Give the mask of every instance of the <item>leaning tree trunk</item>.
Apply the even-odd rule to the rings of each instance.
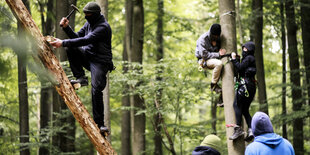
[[[28,114],[29,108],[27,86],[27,70],[26,65],[27,57],[25,53],[28,53],[24,51],[19,51],[17,55],[18,67],[18,80],[19,100],[19,124],[20,140],[20,144],[29,143],[29,112]],[[22,29],[22,26],[20,22],[18,22],[18,37],[20,38],[25,37],[24,33]],[[20,147],[20,155],[30,155],[30,151],[29,148]],[[29,11],[29,4],[28,0],[23,0],[23,2],[26,6]]]
[[[104,90],[103,90],[104,114],[104,123],[109,129],[111,134],[111,122],[110,104],[110,90],[109,85],[110,87],[109,77],[109,73],[107,73],[107,77],[106,86]],[[97,1],[101,8],[101,12],[104,16],[107,21],[108,19],[108,0],[97,0]],[[111,143],[111,135],[110,133],[109,136],[107,138],[110,143]]]
[[[260,104],[259,109],[267,114],[268,114],[268,108],[266,90],[265,78],[264,65],[263,51],[262,47],[263,33],[263,0],[253,0],[253,4],[254,24],[254,33],[255,53],[256,65],[257,69],[258,93],[259,102]]]
[[[164,5],[164,1],[162,0],[157,0],[157,7],[158,5],[157,14],[157,26],[156,37],[157,47],[157,51],[156,55],[157,63],[160,64],[162,59],[163,59],[164,50],[163,49],[163,25]],[[154,151],[154,155],[162,155],[163,153],[162,144],[163,138],[162,140],[161,129],[162,131],[161,126],[162,119],[163,119],[159,113],[161,112],[159,111],[157,111],[153,117],[154,117],[154,129],[155,133],[154,138],[154,143],[155,147]],[[158,104],[158,106],[161,106],[162,102],[162,94],[163,88],[159,87],[158,91],[157,89],[156,92],[156,100]],[[159,82],[157,83],[161,83],[162,79],[162,75],[163,69],[162,67],[158,67],[157,69],[157,73],[156,80]],[[154,103],[154,107],[156,107],[156,103]]]
[[[296,112],[300,111],[302,107],[303,102],[302,100],[302,96],[300,80],[300,72],[299,57],[297,47],[297,40],[296,36],[297,26],[295,21],[294,4],[293,0],[287,0],[285,3],[286,20],[286,24],[288,37],[288,51],[289,55],[290,73],[291,88],[292,92],[293,111]],[[293,122],[293,144],[296,154],[303,154],[304,147],[303,134],[303,118],[296,118]]]
[[[304,63],[306,71],[306,77],[307,81],[306,82],[307,86],[308,98],[308,103],[310,106],[310,43],[310,32],[309,28],[310,22],[310,1],[308,0],[301,0],[301,15],[302,33],[303,47],[304,59]]]
[[[144,26],[144,17],[143,0],[137,0],[133,2],[133,24],[132,37],[132,49],[129,56],[131,58],[129,59],[131,63],[138,63],[142,65],[143,44]],[[141,154],[145,154],[145,132],[146,120],[145,113],[140,113],[142,114],[137,115],[138,110],[142,110],[145,109],[144,101],[142,97],[138,94],[134,94],[130,99],[135,109],[134,111],[133,122],[133,142],[132,147],[133,153],[134,155]],[[138,70],[142,70],[142,68],[138,68]],[[136,87],[139,85],[138,83]],[[143,71],[138,71],[141,72]]]
[[[227,50],[228,53],[235,52],[237,51],[236,44],[236,30],[235,13],[234,15],[235,7],[235,0],[219,0],[220,23],[222,27],[222,43],[221,47]],[[226,124],[235,124],[235,113],[233,107],[234,93],[235,95],[234,88],[234,75],[232,65],[231,63],[226,63],[228,60],[226,56],[223,60],[224,68],[222,77],[223,83],[222,81],[224,107],[225,119]],[[233,135],[233,128],[226,128],[227,145],[228,149],[228,154],[244,154],[245,146],[244,139],[240,138],[234,141],[229,140],[229,136]]]
[[[282,0],[280,3],[281,28],[281,32],[282,50],[282,85],[283,83],[282,90],[282,114],[284,117],[287,113],[286,106],[286,39],[285,26],[284,9],[284,5]],[[282,136],[287,139],[287,129],[286,120],[283,121],[282,130]]]
[[[75,92],[69,80],[65,74],[59,62],[42,34],[34,22],[31,16],[23,4],[20,0],[6,0],[6,1],[16,18],[20,21],[23,26],[25,30],[32,37],[34,45],[37,45],[37,53],[38,57],[51,74],[51,81],[54,85],[59,94],[60,94],[71,111],[80,124],[81,126],[100,154],[115,154],[115,153],[110,144],[100,133],[98,128],[83,104]]]
[[[123,89],[122,106],[127,108],[123,110],[122,110],[121,137],[121,154],[131,155],[132,154],[131,143],[131,119],[130,110],[126,109],[130,107],[130,106],[129,86],[125,81],[123,85]],[[124,42],[123,61],[127,63],[123,63],[123,72],[125,75],[128,71],[128,63],[129,59],[128,54],[132,53],[131,52],[132,46],[132,29],[133,9],[133,4],[132,0],[126,0],[125,3],[125,21],[126,19],[125,28]]]

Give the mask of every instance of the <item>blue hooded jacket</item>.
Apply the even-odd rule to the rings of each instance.
[[[255,137],[254,142],[253,142],[247,146],[245,153],[245,155],[295,155],[294,150],[290,142],[285,139],[277,134],[273,133],[273,129],[269,116],[262,112],[256,112],[252,119],[252,129]]]

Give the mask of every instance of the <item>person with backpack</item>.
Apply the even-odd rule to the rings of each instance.
[[[236,120],[236,124],[234,128],[234,132],[232,136],[229,137],[230,140],[234,140],[244,135],[243,129],[241,128],[242,116],[242,114],[245,118],[246,122],[248,126],[248,131],[247,135],[245,139],[247,141],[251,141],[254,137],[252,132],[251,123],[251,116],[249,112],[250,105],[255,95],[256,91],[256,80],[255,82],[256,67],[254,54],[255,50],[255,44],[252,42],[246,42],[242,47],[242,59],[240,63],[236,57],[236,53],[233,52],[231,55],[231,61],[238,76],[236,77],[240,77],[236,83],[236,90],[235,97],[233,105],[235,113]]]
[[[245,155],[293,155],[295,154],[294,149],[290,142],[274,132],[272,124],[268,115],[262,112],[256,112],[253,117],[251,124],[255,138],[253,142],[246,147]]]
[[[197,57],[199,65],[203,68],[209,69],[213,69],[211,84],[211,90],[216,92],[219,93],[221,92],[221,87],[216,83],[218,83],[223,65],[222,61],[218,59],[220,59],[222,55],[225,55],[226,51],[225,49],[221,49],[221,41],[220,37],[221,31],[221,26],[218,24],[213,24],[208,32],[207,32],[200,36],[198,40],[197,39],[197,44],[195,54],[196,58]]]

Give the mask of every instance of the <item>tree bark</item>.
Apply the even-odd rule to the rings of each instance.
[[[284,117],[287,113],[286,106],[286,39],[285,26],[284,9],[284,5],[282,1],[280,3],[281,28],[281,32],[282,50],[282,85],[283,83],[282,90],[282,114]],[[282,136],[287,139],[288,138],[287,133],[287,129],[286,122],[284,119],[282,127]]]
[[[103,91],[104,109],[104,123],[109,129],[111,134],[111,122],[110,104],[110,91],[109,86],[110,88],[109,79],[109,73],[107,73],[107,77],[106,86],[104,90]],[[101,8],[101,12],[108,21],[108,0],[97,0],[97,2],[100,6]],[[109,136],[107,138],[110,143],[111,143],[111,135],[110,133]]]
[[[144,17],[143,0],[137,0],[133,2],[133,20],[132,41],[132,50],[129,56],[132,63],[133,62],[142,64],[143,45],[144,25]],[[145,113],[140,113],[142,114],[137,115],[138,110],[142,110],[145,109],[144,103],[144,99],[140,96],[138,94],[134,94],[130,99],[135,109],[134,111],[133,124],[133,153],[134,155],[141,154],[145,154],[145,128],[146,122]],[[142,72],[142,68],[139,68],[139,72]]]
[[[214,96],[213,92],[211,92],[212,99],[211,100],[211,114],[212,124],[211,122],[212,130],[212,134],[216,134],[217,133],[216,129],[217,115],[216,116],[217,112],[217,104],[215,98],[215,94]]]
[[[71,111],[80,124],[81,126],[100,154],[115,154],[115,153],[110,144],[100,133],[98,128],[88,112],[76,94],[69,80],[65,74],[59,62],[56,57],[53,53],[47,42],[34,22],[31,16],[23,4],[20,0],[5,0],[18,21],[20,21],[26,31],[29,35],[33,37],[33,41],[37,46],[37,53],[39,58],[51,74],[51,81],[54,85],[59,94],[60,94]]]
[[[293,0],[287,0],[285,3],[286,20],[286,24],[288,37],[288,51],[289,55],[290,73],[290,77],[292,94],[293,110],[294,112],[298,112],[302,107],[303,102],[302,99],[302,95],[300,81],[300,73],[299,68],[300,70],[299,58],[297,46],[297,40],[296,36],[297,26],[295,21],[294,4]],[[303,154],[304,149],[303,134],[303,118],[296,118],[293,122],[293,144],[296,154]]]
[[[302,33],[303,47],[304,59],[304,63],[306,71],[306,80],[308,96],[308,103],[310,106],[310,43],[309,45],[310,39],[310,32],[309,28],[310,22],[310,4],[309,0],[301,0],[301,15]],[[309,113],[308,117],[310,115]]]
[[[19,51],[17,55],[18,67],[18,80],[19,100],[19,128],[20,140],[20,144],[29,143],[29,112],[28,114],[29,108],[27,86],[27,70],[26,65],[27,58],[23,51]],[[20,155],[30,155],[30,151],[29,148],[21,146],[20,149]],[[18,24],[18,37],[20,38],[25,37],[24,34],[21,23],[19,21]],[[30,11],[29,4],[28,0],[23,0],[23,2],[29,11]]]
[[[236,30],[235,13],[234,15],[235,7],[235,0],[219,0],[220,23],[222,27],[222,43],[221,48],[227,49],[227,53],[235,52],[237,51],[236,44]],[[225,63],[228,61],[227,57],[222,59],[224,64],[222,77],[223,82],[222,83],[223,98],[224,106],[225,120],[226,124],[235,124],[235,113],[233,107],[234,93],[235,95],[234,88],[234,83],[233,79],[234,79],[233,67],[231,63]],[[233,133],[233,128],[226,128],[227,146],[228,150],[228,154],[244,154],[245,146],[244,140],[242,138],[234,141],[234,142],[228,139]]]
[[[157,7],[158,5],[157,14],[157,26],[156,37],[157,47],[157,51],[156,55],[157,63],[160,64],[160,62],[163,58],[164,52],[163,47],[164,49],[163,42],[163,26],[164,6],[164,1],[162,0],[157,0]],[[161,155],[163,154],[162,143],[161,127],[162,117],[160,117],[160,111],[158,110],[156,114],[152,117],[154,117],[154,130],[155,128],[154,143],[155,147],[154,151],[154,155]],[[163,88],[159,88],[156,93],[156,99],[159,107],[160,107],[162,103],[161,101]],[[163,68],[162,67],[158,67],[157,70],[157,75],[156,80],[159,82],[157,83],[161,83],[162,79],[162,72]],[[155,108],[156,107],[156,103],[154,103]]]
[[[132,53],[131,52],[132,46],[132,32],[133,12],[133,5],[132,0],[126,0],[125,3],[125,21],[126,19],[125,27],[124,46],[123,57],[123,61],[127,63],[123,63],[123,73],[125,74],[129,71],[128,64],[129,59],[128,54]],[[132,110],[124,109],[126,110],[122,110],[122,124],[121,128],[122,132],[121,141],[121,154],[131,155],[132,154],[131,143],[131,116],[130,111]],[[123,89],[124,87],[122,101],[122,106],[128,108],[130,107],[129,85],[125,84],[124,82]]]
[[[259,109],[267,114],[268,114],[268,107],[266,91],[265,77],[264,66],[264,62],[262,45],[263,35],[263,1],[261,0],[253,0],[254,4],[253,12],[254,16],[254,35],[255,51],[255,55],[257,71],[258,93],[259,102],[260,104]]]

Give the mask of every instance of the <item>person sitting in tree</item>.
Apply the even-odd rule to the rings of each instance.
[[[218,83],[220,77],[223,64],[221,60],[219,60],[220,56],[225,55],[226,51],[225,49],[220,49],[221,43],[220,37],[221,31],[221,26],[218,24],[213,24],[208,32],[207,32],[200,36],[198,40],[197,39],[197,44],[195,54],[196,58],[197,57],[199,65],[203,68],[212,69],[213,69],[211,84],[211,90],[216,92],[219,93],[221,92],[221,89],[217,83]]]
[[[245,118],[246,122],[248,126],[248,132],[246,137],[245,140],[250,141],[254,138],[251,127],[251,116],[249,112],[249,108],[252,101],[255,95],[256,89],[256,80],[255,82],[256,67],[254,54],[255,48],[255,44],[252,42],[246,42],[242,47],[242,59],[240,63],[236,58],[236,53],[233,52],[231,55],[232,60],[231,61],[233,64],[234,68],[239,75],[239,79],[236,83],[236,90],[235,97],[233,105],[235,113],[236,121],[236,126],[234,127],[234,131],[233,135],[229,137],[230,140],[234,140],[238,138],[239,137],[244,135],[243,129],[241,128],[242,116],[242,114]]]
[[[70,39],[61,40],[56,38],[56,41],[49,43],[53,46],[57,48],[62,47],[60,46],[66,47],[66,50],[71,70],[76,80],[69,81],[73,84],[79,83],[82,86],[88,86],[88,79],[85,75],[83,67],[90,71],[91,75],[91,84],[92,88],[91,92],[92,96],[92,105],[94,121],[98,126],[102,135],[106,132],[109,133],[108,128],[104,124],[104,115],[103,94],[102,92],[106,85],[107,78],[106,77],[107,72],[113,70],[114,66],[112,61],[111,40],[112,34],[110,26],[103,15],[99,12],[101,12],[100,6],[94,2],[89,2],[83,9],[84,14],[87,21],[84,25],[79,32],[75,33],[69,25],[69,20],[66,18],[62,18],[59,25],[63,25],[63,29],[69,37]]]

